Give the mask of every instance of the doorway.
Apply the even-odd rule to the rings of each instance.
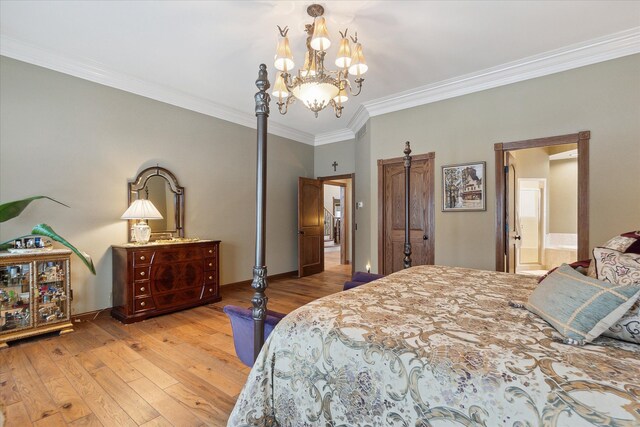
[[[316,178],[318,179],[299,178],[298,195],[298,275],[302,277],[318,273],[327,270],[354,273],[355,241],[355,202],[354,198],[355,174],[346,174]]]
[[[382,160],[378,160],[378,217],[379,221],[378,240],[378,272],[386,275],[403,269],[405,229],[405,178],[404,157]],[[434,264],[435,237],[434,208],[434,163],[435,153],[424,154],[411,156],[410,196],[410,235],[412,266]]]
[[[588,162],[590,133],[586,131],[581,133],[522,141],[496,144],[496,270],[514,273],[540,275],[561,264],[589,258],[588,216]]]
[[[340,180],[323,181],[324,203],[324,246],[325,268],[330,268],[342,264],[348,264],[349,262],[346,251],[347,236],[345,235],[346,231],[346,222],[343,216],[345,204],[347,183]]]

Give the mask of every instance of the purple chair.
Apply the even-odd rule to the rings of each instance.
[[[350,281],[346,281],[343,287],[343,291],[357,287],[370,282],[378,279],[384,277],[384,275],[371,273],[361,272],[356,272]]]
[[[230,319],[232,328],[235,350],[238,357],[245,365],[252,367],[254,362],[253,358],[254,354],[254,322],[252,316],[252,309],[230,305],[226,305],[223,309]],[[285,317],[285,314],[267,310],[264,326],[264,335],[265,341],[271,333],[278,322]]]

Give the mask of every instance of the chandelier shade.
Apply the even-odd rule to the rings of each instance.
[[[333,98],[334,102],[341,104],[348,101],[348,96],[347,92],[343,86],[339,91],[337,95]]]
[[[304,82],[292,88],[292,92],[295,97],[299,99],[312,111],[320,111],[326,107],[330,103],[332,99],[338,95],[339,89],[334,84],[327,82]]]
[[[278,74],[277,78],[276,79],[272,93],[273,96],[281,99],[289,96],[289,92],[287,88],[283,78],[281,74]]]
[[[349,67],[349,73],[352,75],[359,76],[365,73],[368,69],[362,49],[362,45],[357,42],[353,50],[353,54],[351,58],[351,64]]]
[[[298,100],[318,117],[318,113],[328,106],[332,106],[336,117],[341,117],[344,103],[352,96],[356,96],[360,94],[364,80],[362,76],[368,69],[363,52],[362,44],[359,43],[357,33],[352,37],[348,35],[348,29],[340,32],[341,36],[335,61],[338,70],[327,70],[324,65],[325,57],[331,44],[322,5],[312,4],[307,9],[308,14],[314,18],[314,23],[305,25],[307,35],[304,65],[294,73],[294,63],[288,37],[288,27],[282,28],[278,26],[280,37],[276,51],[274,66],[279,72],[271,94],[278,99],[277,105],[281,114],[286,114],[291,103]],[[355,77],[350,82],[350,75]],[[353,48],[349,40],[354,43]]]
[[[294,69],[295,65],[290,47],[288,38],[285,36],[279,40],[277,47],[275,59],[274,64],[275,68],[280,71],[287,72]]]
[[[335,62],[336,66],[340,68],[348,68],[351,63],[351,51],[348,37],[347,39],[345,36],[340,42],[338,53]]]
[[[314,24],[314,29],[312,37],[310,43],[311,48],[317,51],[325,51],[330,47],[331,43],[326,25],[325,17],[319,16],[321,17],[316,18]]]

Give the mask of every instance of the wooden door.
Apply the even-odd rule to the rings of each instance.
[[[403,269],[405,228],[405,170],[402,158],[378,161],[379,185],[379,273],[388,274]],[[433,152],[425,155],[412,156],[410,187],[410,240],[412,248],[412,266],[430,264],[434,263],[434,189]]]
[[[302,277],[318,273],[324,271],[324,206],[323,183],[319,180],[300,177],[298,185],[298,275]]]

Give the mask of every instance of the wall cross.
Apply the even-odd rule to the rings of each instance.
[[[337,169],[338,164],[335,160],[331,166],[334,168],[334,173]]]

